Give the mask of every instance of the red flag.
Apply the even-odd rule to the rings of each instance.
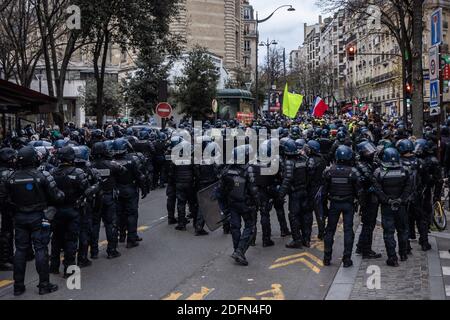
[[[329,106],[319,97],[317,97],[315,101],[315,103],[313,111],[313,116],[319,118],[323,117],[324,113],[329,110]]]

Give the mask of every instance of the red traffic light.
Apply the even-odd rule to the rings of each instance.
[[[349,61],[354,61],[355,59],[356,51],[356,47],[353,45],[352,45],[347,48],[347,56]]]
[[[406,89],[405,87],[407,93],[412,93],[412,87],[408,82],[406,85]]]

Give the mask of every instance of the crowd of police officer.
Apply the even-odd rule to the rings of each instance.
[[[432,221],[433,203],[440,200],[445,176],[450,163],[450,131],[446,125],[441,130],[441,142],[432,127],[426,127],[423,137],[413,137],[401,120],[342,119],[331,117],[319,121],[305,117],[293,121],[278,117],[259,120],[248,126],[232,121],[203,122],[203,129],[194,128],[187,122],[180,123],[176,132],[173,128],[155,129],[144,126],[126,127],[112,124],[103,130],[78,129],[68,126],[63,133],[44,131],[38,135],[30,129],[5,140],[0,151],[0,198],[1,204],[0,269],[14,271],[14,295],[22,295],[25,290],[24,279],[26,262],[35,259],[39,280],[39,294],[46,294],[57,290],[57,286],[49,282],[49,274],[59,274],[62,260],[64,278],[72,274],[71,266],[88,267],[99,257],[99,234],[102,221],[105,228],[108,259],[119,258],[118,243],[126,243],[126,248],[135,248],[142,239],[137,232],[139,200],[145,198],[155,188],[166,187],[168,223],[185,232],[192,221],[196,236],[206,236],[205,217],[209,213],[199,207],[198,192],[215,184],[214,194],[224,215],[223,231],[232,236],[234,251],[232,257],[239,265],[248,265],[246,254],[249,247],[256,245],[257,225],[260,220],[263,247],[274,246],[270,214],[275,209],[281,237],[293,237],[286,247],[293,249],[310,248],[312,239],[314,217],[316,221],[318,238],[324,241],[324,265],[331,265],[335,234],[342,214],[344,235],[343,266],[353,266],[351,257],[355,240],[353,220],[357,212],[361,215],[362,229],[355,251],[365,259],[379,259],[382,254],[372,251],[372,239],[380,208],[388,266],[396,267],[411,254],[410,241],[415,240],[417,229],[422,250],[431,250],[428,235]],[[236,142],[230,151],[216,141],[218,132],[226,141],[229,132],[238,129],[247,133],[243,145]],[[257,142],[257,150],[253,150],[250,139],[264,129],[268,129],[269,139]],[[262,173],[275,165],[276,170],[270,174]],[[172,159],[174,150],[182,157],[176,160]],[[193,160],[198,154],[211,156]],[[438,155],[438,142],[443,145]],[[277,136],[269,133],[276,128]]]

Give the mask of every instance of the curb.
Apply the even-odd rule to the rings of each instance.
[[[432,300],[446,300],[446,296],[443,278],[442,269],[437,242],[435,237],[429,237],[429,241],[433,249],[427,252],[428,266],[429,276],[430,298]]]
[[[352,290],[362,262],[362,256],[353,254],[352,258],[354,265],[352,268],[344,268],[342,264],[341,265],[326,296],[324,300],[349,300]],[[360,224],[355,235],[355,242],[357,240],[362,229],[362,225]]]

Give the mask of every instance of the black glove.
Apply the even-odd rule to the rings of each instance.
[[[389,202],[388,202],[391,207],[392,211],[398,211],[400,208],[401,204],[401,200],[399,199],[390,199]]]

